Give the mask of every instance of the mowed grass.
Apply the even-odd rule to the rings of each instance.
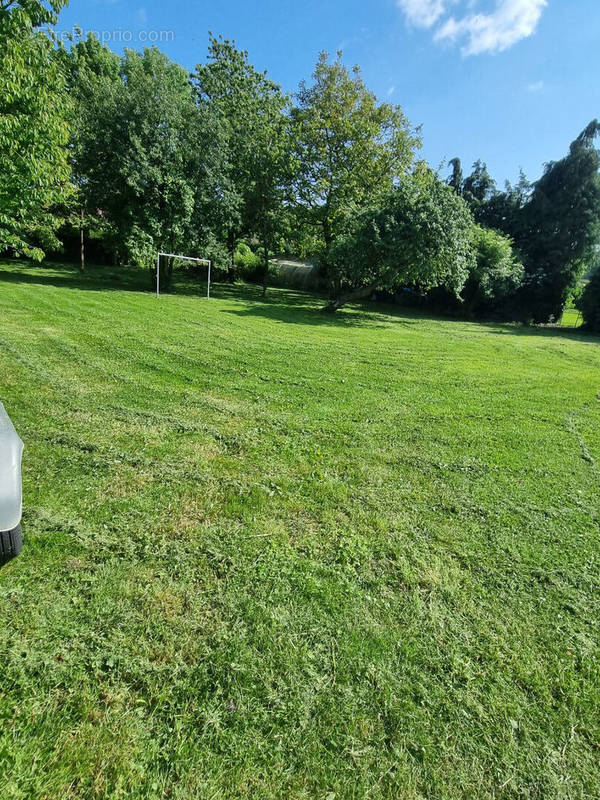
[[[577,328],[583,326],[583,321],[581,313],[575,308],[569,307],[565,311],[562,317],[561,322],[561,327],[566,327]]]
[[[158,301],[145,290],[147,276],[93,270],[82,278],[67,268],[41,268],[6,262],[0,266],[0,395],[24,441],[24,553],[0,572],[0,799],[5,800],[117,798],[322,798],[596,798],[600,796],[600,340],[577,333],[437,320],[379,306],[346,309],[333,320],[317,313],[319,299],[275,289],[263,302],[257,289],[217,286],[211,302],[197,296],[191,283]]]

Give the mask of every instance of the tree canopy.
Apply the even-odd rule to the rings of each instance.
[[[35,2],[3,2],[0,8],[0,251],[9,249],[16,254],[22,253],[38,259],[44,256],[43,244],[58,244],[53,234],[61,221],[53,208],[69,195],[69,172],[67,146],[69,138],[68,111],[70,101],[65,89],[65,81],[50,36],[36,30],[37,25],[56,21],[55,13],[64,3],[56,1],[50,4]]]
[[[472,242],[472,217],[465,203],[429,169],[419,168],[414,175],[406,176],[375,208],[364,211],[358,215],[352,231],[339,237],[332,249],[332,270],[337,288],[336,295],[326,309],[333,312],[350,300],[377,289],[394,290],[410,285],[426,290],[442,285],[456,294],[460,292],[475,264]]]
[[[543,175],[535,184],[529,200],[523,209],[524,230],[521,234],[520,246],[525,256],[527,283],[524,289],[524,304],[526,310],[537,323],[560,318],[569,294],[585,270],[600,235],[600,154],[595,146],[595,140],[600,132],[600,123],[594,119],[571,144],[569,154],[561,160],[547,165]]]
[[[320,53],[311,85],[301,84],[292,113],[294,145],[297,167],[293,183],[294,200],[303,213],[304,221],[318,230],[320,255],[326,271],[329,265],[329,251],[336,237],[344,233],[357,209],[375,204],[388,193],[399,178],[407,174],[414,161],[415,150],[420,144],[418,132],[413,129],[399,106],[378,102],[374,94],[367,89],[356,66],[351,72],[342,62],[340,52],[331,63],[326,53]]]
[[[232,268],[236,243],[243,235],[257,235],[262,243],[263,255],[263,284],[266,289],[269,259],[269,253],[281,228],[284,211],[285,187],[290,171],[290,145],[288,119],[289,100],[278,85],[250,64],[247,52],[236,49],[234,42],[210,35],[208,62],[198,65],[193,80],[201,107],[215,113],[223,136],[222,145],[224,151],[226,183],[223,188],[220,219],[223,234],[229,246]]]
[[[25,31],[45,25],[55,25],[58,20],[58,15],[61,9],[68,5],[68,0],[0,0],[0,35],[5,34],[8,29],[20,29]]]

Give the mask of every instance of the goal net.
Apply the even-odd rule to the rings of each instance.
[[[158,252],[156,262],[156,293],[157,299],[160,295],[161,287],[161,269],[163,275],[168,274],[170,279],[175,262],[192,263],[201,266],[203,265],[207,267],[207,292],[206,297],[210,300],[211,286],[211,272],[212,264],[211,260],[177,254]]]

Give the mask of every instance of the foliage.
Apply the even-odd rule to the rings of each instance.
[[[81,238],[81,269],[85,267],[85,235],[99,237],[114,248],[117,227],[109,221],[100,206],[104,195],[104,180],[98,193],[94,178],[97,168],[98,150],[104,146],[98,139],[98,122],[106,111],[106,97],[111,93],[118,98],[121,85],[121,59],[107,47],[101,44],[92,33],[87,39],[76,41],[69,50],[61,49],[60,54],[71,99],[69,124],[71,129],[69,145],[71,166],[71,175],[74,191],[68,211],[69,233],[76,229]],[[108,174],[105,180],[110,181]]]
[[[0,37],[7,35],[11,36],[19,33],[29,33],[32,29],[47,25],[55,25],[58,19],[58,15],[61,9],[68,5],[68,0],[0,0]]]
[[[261,267],[262,263],[260,257],[256,255],[248,244],[242,241],[237,244],[234,258],[236,266],[243,270],[254,270]]]
[[[326,270],[329,268],[330,248],[338,236],[347,232],[356,209],[374,206],[389,193],[396,181],[407,173],[412,164],[415,150],[419,145],[419,137],[411,127],[400,107],[385,103],[378,103],[375,95],[366,88],[357,66],[351,74],[341,61],[341,52],[331,64],[326,53],[321,53],[315,69],[312,86],[301,83],[293,113],[293,134],[297,166],[293,186],[296,203],[302,211],[305,224],[314,226],[319,236],[319,253]]]
[[[496,231],[478,225],[473,228],[473,240],[475,251],[475,263],[470,273],[462,294],[465,303],[471,314],[479,314],[501,309],[514,296],[522,281],[524,272],[522,265],[515,256],[510,239]]]
[[[527,274],[522,301],[527,312],[535,322],[544,322],[560,318],[570,291],[574,288],[589,262],[600,234],[600,154],[593,144],[600,130],[600,124],[594,120],[571,145],[569,154],[562,160],[548,164],[543,175],[535,184],[530,198],[523,210],[524,234],[520,243]]]
[[[448,180],[448,185],[452,187],[460,196],[463,192],[463,174],[461,160],[458,158],[454,158],[449,163],[452,168],[452,174]]]
[[[577,302],[577,307],[581,311],[584,321],[585,326],[592,331],[600,334],[600,267],[597,267],[583,291]]]
[[[216,115],[224,137],[227,182],[220,193],[222,209],[220,215],[222,234],[230,249],[233,269],[235,265],[235,251],[237,242],[242,235],[257,234],[260,239],[263,251],[263,267],[265,282],[268,272],[268,256],[282,227],[284,213],[283,204],[286,179],[290,171],[290,148],[287,120],[288,100],[279,86],[249,64],[247,52],[238,50],[233,42],[210,35],[208,63],[198,65],[193,77],[200,103]]]
[[[41,245],[55,247],[58,243],[54,234],[61,221],[53,211],[56,204],[67,201],[69,191],[69,171],[66,147],[69,133],[64,114],[69,104],[65,91],[65,83],[52,42],[46,34],[34,30],[42,22],[55,22],[55,13],[65,3],[53,2],[50,6],[37,2],[5,2],[0,4],[0,251],[9,250],[39,259],[45,254]]]
[[[221,143],[216,119],[204,108],[198,108],[187,72],[153,47],[142,54],[129,50],[117,66],[113,54],[91,39],[72,50],[71,65],[72,85],[82,109],[79,113],[74,151],[78,174],[82,177],[81,192],[88,210],[100,209],[115,228],[117,251],[152,269],[156,251],[192,253],[211,238],[217,212],[211,205],[221,183]],[[167,289],[171,278],[172,264],[167,262],[162,274]],[[143,245],[134,244],[140,235]]]
[[[475,219],[479,222],[483,222],[480,215],[487,202],[496,194],[496,186],[495,182],[488,172],[487,165],[480,160],[473,164],[472,172],[463,180],[461,193],[473,213]],[[452,185],[458,181],[458,175],[453,176]]]
[[[523,211],[530,199],[533,186],[521,170],[518,182],[513,186],[507,180],[504,192],[496,191],[483,203],[476,210],[476,219],[484,226],[498,230],[511,238],[519,250],[527,235]]]
[[[331,251],[332,271],[337,293],[328,309],[335,310],[345,303],[356,291],[380,289],[393,290],[409,284],[428,289],[442,285],[458,295],[474,265],[472,242],[472,218],[465,203],[451,188],[440,181],[432,171],[421,168],[413,175],[404,179],[377,208],[363,212],[358,216],[353,232],[339,237]]]
[[[141,268],[149,269],[156,265],[157,253],[157,248],[154,238],[146,231],[134,225],[131,230],[129,237],[125,243],[129,261],[132,265]],[[169,264],[167,268],[172,268],[172,264]]]
[[[522,289],[515,301],[514,310],[525,319],[537,322],[548,322],[561,317],[570,293],[589,264],[592,250],[600,235],[600,156],[594,145],[600,126],[597,121],[593,121],[572,144],[568,155],[560,161],[547,164],[542,177],[532,185],[522,173],[516,186],[507,185],[505,192],[498,192],[482,161],[476,162],[472,174],[462,182],[462,193],[479,224],[504,232],[512,239],[525,268]],[[449,183],[456,183],[454,174]]]

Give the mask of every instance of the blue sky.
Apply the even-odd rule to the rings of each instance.
[[[600,117],[600,3],[596,0],[366,0],[260,0],[254,3],[231,0],[204,2],[198,0],[71,0],[57,27],[61,32],[77,24],[85,31],[105,32],[110,46],[119,52],[130,35],[132,47],[143,47],[139,37],[161,31],[170,32],[159,47],[189,69],[205,58],[208,30],[232,39],[249,52],[252,63],[292,92],[301,79],[309,79],[319,51],[342,49],[347,64],[359,63],[368,86],[381,98],[400,104],[412,122],[423,126],[423,154],[434,167],[455,156],[461,157],[465,170],[480,156],[501,185],[506,177],[514,181],[521,166],[532,180],[539,176],[544,162],[562,157],[575,135],[594,117]]]

